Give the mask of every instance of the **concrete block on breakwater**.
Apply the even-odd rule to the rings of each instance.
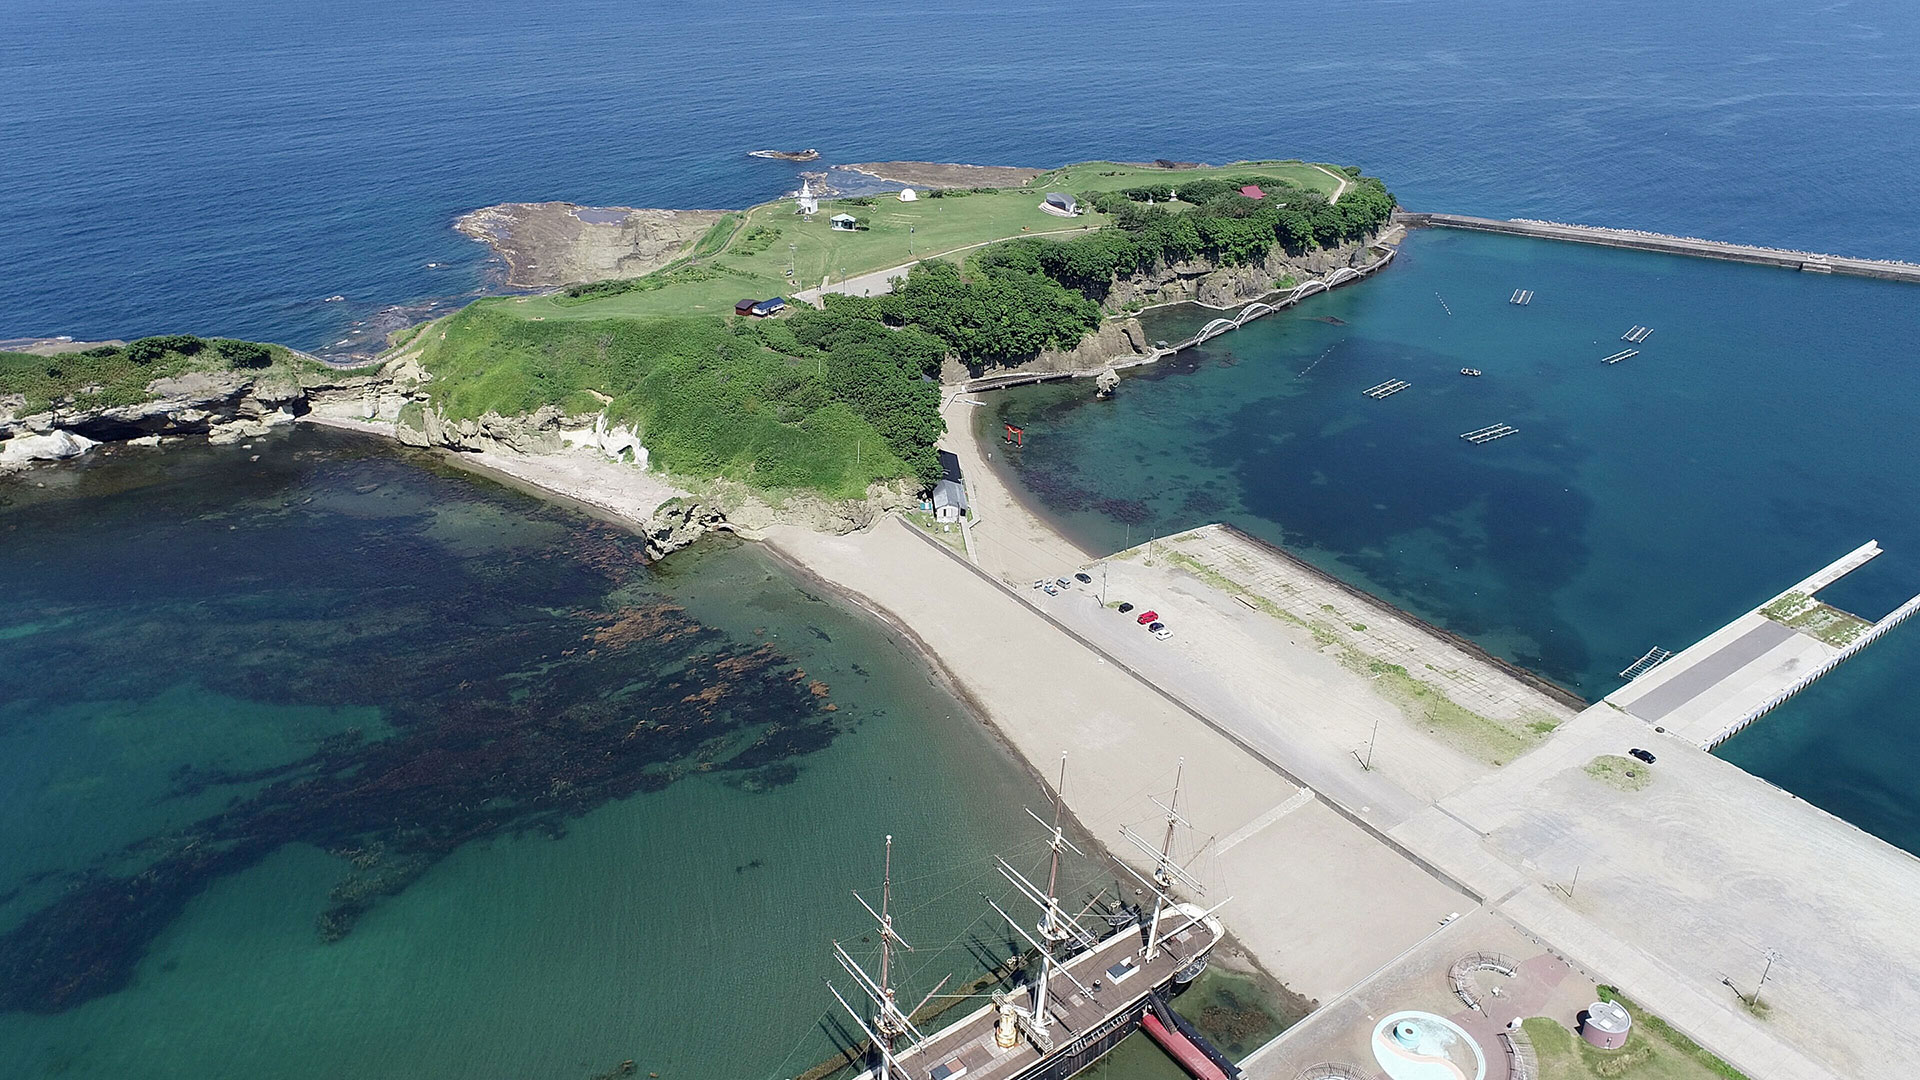
[[[1839,256],[1737,244],[1647,232],[1520,219],[1501,220],[1449,214],[1398,212],[1393,220],[1410,227],[1444,227],[1740,262],[1813,272],[1847,274],[1920,284],[1920,264]]]

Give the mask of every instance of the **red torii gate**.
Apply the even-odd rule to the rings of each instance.
[[[1018,446],[1023,446],[1024,429],[1011,424],[1004,424],[1006,433],[1004,437],[1005,442]]]

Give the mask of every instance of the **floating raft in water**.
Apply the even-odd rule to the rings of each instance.
[[[1499,423],[1462,434],[1460,438],[1475,444],[1481,444],[1493,441],[1517,433],[1518,429],[1504,423]]]
[[[1377,399],[1383,399],[1409,387],[1410,383],[1397,379],[1392,379],[1363,391],[1366,396]]]
[[[1628,349],[1616,353],[1607,357],[1602,358],[1601,362],[1605,364],[1614,364],[1628,358],[1638,355],[1640,350]]]
[[[1534,291],[1521,289],[1514,291],[1509,300],[1510,304],[1525,306],[1529,304],[1534,297]]]
[[[1635,325],[1622,336],[1621,340],[1636,344],[1644,342],[1653,332],[1652,328],[1639,325]]]

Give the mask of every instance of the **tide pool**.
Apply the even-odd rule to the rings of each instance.
[[[1018,487],[1085,546],[1101,551],[1211,521],[1229,521],[1392,603],[1596,699],[1620,684],[1616,673],[1654,645],[1678,650],[1869,538],[1889,551],[1825,597],[1874,619],[1920,588],[1920,479],[1910,417],[1920,378],[1909,357],[1920,336],[1920,295],[1911,286],[1523,239],[1427,229],[1411,236],[1394,265],[1368,281],[1311,300],[1128,377],[1110,403],[1075,382],[999,393],[977,419],[986,438],[1007,421],[1026,427],[1027,448],[1002,454]],[[1910,850],[1920,849],[1920,812],[1910,793],[1920,754],[1902,734],[1916,713],[1898,694],[1899,672],[1920,668],[1920,639],[1903,630],[1723,748],[1727,758]],[[1175,340],[1213,315],[1189,308],[1150,313],[1151,338]],[[1655,328],[1636,357],[1603,365],[1632,325]],[[1479,446],[1458,436],[1500,422],[1519,434]],[[1395,377],[1413,385],[1381,401],[1361,391]],[[1536,291],[1530,306],[1507,303],[1515,288]]]

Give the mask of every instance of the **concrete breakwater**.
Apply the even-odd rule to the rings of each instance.
[[[1638,231],[1520,219],[1500,220],[1458,215],[1401,211],[1393,219],[1409,227],[1446,227],[1757,264],[1818,273],[1839,273],[1920,284],[1920,264],[1848,257],[1737,244]]]

